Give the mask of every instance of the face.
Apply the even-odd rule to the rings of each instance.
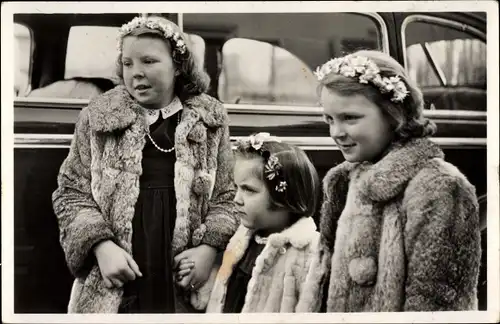
[[[142,106],[152,109],[157,109],[167,106],[171,101],[173,97],[175,81],[176,71],[174,63],[172,59],[170,47],[165,41],[156,38],[146,37],[126,36],[123,41],[122,56],[123,78],[128,91]]]
[[[285,209],[272,210],[269,208],[270,204],[270,199],[269,192],[263,180],[258,175],[262,173],[263,167],[262,161],[258,158],[252,159],[237,158],[235,163],[234,172],[234,180],[237,186],[237,192],[234,200],[244,213],[241,220],[242,225],[255,230],[275,231],[279,231],[287,226],[289,219],[289,214]]]
[[[324,87],[321,93],[321,100],[325,119],[329,125],[330,129],[330,134],[340,149],[345,159],[350,162],[357,162],[368,161],[373,162],[377,160],[393,139],[393,132],[389,122],[379,107],[362,95],[346,96],[340,96],[335,92]]]

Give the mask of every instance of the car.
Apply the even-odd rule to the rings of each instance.
[[[223,102],[228,111],[231,122],[230,129],[232,142],[256,132],[268,132],[304,149],[311,158],[321,177],[333,166],[343,161],[343,157],[331,138],[316,96],[316,82],[312,71],[330,58],[359,49],[377,49],[388,53],[401,63],[423,90],[426,100],[425,115],[437,123],[438,131],[433,140],[443,148],[447,160],[457,166],[475,186],[480,205],[482,248],[482,263],[478,289],[479,309],[486,310],[486,148],[486,14],[482,12],[324,12],[320,13],[158,13],[179,24],[191,45],[199,63],[211,77],[210,94]],[[19,313],[66,313],[73,278],[67,268],[59,240],[59,232],[50,197],[57,185],[56,180],[61,163],[67,155],[78,114],[91,98],[112,88],[118,83],[114,73],[116,36],[119,27],[137,15],[133,13],[73,14],[14,14],[16,69],[14,111],[14,274],[14,312]]]

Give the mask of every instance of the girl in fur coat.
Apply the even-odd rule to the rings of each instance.
[[[309,265],[311,252],[316,246],[319,235],[312,217],[316,209],[319,187],[319,180],[315,168],[302,150],[287,144],[278,142],[266,133],[260,133],[241,143],[237,148],[234,176],[237,187],[235,202],[244,211],[239,228],[231,239],[224,253],[221,268],[214,271],[211,278],[216,283],[209,282],[192,297],[193,306],[199,309],[206,308],[206,312],[229,313],[252,312],[294,312]],[[190,270],[179,270],[186,273]]]
[[[136,17],[121,28],[118,47],[118,72],[123,84],[92,100],[79,116],[69,154],[62,164],[58,178],[58,188],[53,194],[53,204],[60,228],[60,239],[69,268],[76,279],[71,292],[69,312],[84,313],[156,313],[189,312],[189,299],[184,302],[182,289],[192,290],[204,284],[210,273],[217,251],[223,251],[239,224],[238,209],[233,201],[235,190],[232,175],[233,164],[227,114],[220,102],[205,94],[208,86],[208,77],[198,69],[193,56],[177,25],[162,17]],[[188,260],[196,266],[188,277],[181,278],[175,286],[173,256]]]
[[[315,71],[320,83],[320,96],[325,118],[330,127],[330,134],[347,160],[328,172],[323,182],[324,194],[320,225],[320,244],[308,273],[305,289],[297,309],[306,312],[323,310],[329,312],[445,311],[477,310],[476,290],[480,260],[480,237],[477,200],[474,187],[456,167],[445,161],[442,150],[427,138],[435,132],[435,125],[423,118],[423,97],[421,92],[409,78],[401,65],[384,53],[372,51],[360,51],[348,56],[331,60]]]

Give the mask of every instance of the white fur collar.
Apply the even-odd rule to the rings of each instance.
[[[316,225],[311,217],[303,217],[290,227],[278,233],[274,233],[269,236],[266,244],[258,259],[262,260],[268,266],[272,265],[272,262],[268,262],[281,250],[286,249],[286,245],[289,244],[293,247],[299,249],[303,249],[313,242],[316,236]],[[222,267],[227,267],[228,273],[228,278],[232,272],[232,268],[240,261],[249,245],[250,240],[254,232],[250,229],[242,225],[240,226],[228,244],[225,254]],[[259,263],[257,259],[257,264]]]

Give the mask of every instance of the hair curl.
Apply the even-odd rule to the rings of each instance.
[[[134,30],[125,36],[148,37],[159,39],[165,41],[172,52],[172,59],[176,68],[179,73],[175,80],[174,92],[183,102],[191,97],[207,92],[210,84],[210,78],[207,73],[203,71],[196,62],[189,42],[176,24],[162,16],[155,16],[156,19],[162,19],[181,35],[186,43],[187,50],[183,53],[177,51],[173,40],[165,38],[160,31],[143,28]],[[122,55],[120,52],[116,61],[116,74],[121,84],[123,84],[123,74]]]
[[[376,104],[383,112],[388,119],[393,128],[396,135],[396,140],[404,141],[413,138],[425,137],[433,135],[437,129],[435,123],[431,121],[423,116],[424,102],[423,94],[416,84],[411,80],[404,69],[394,58],[380,51],[368,50],[360,50],[351,55],[362,56],[369,58],[379,67],[381,76],[393,76],[398,75],[402,81],[406,84],[409,94],[402,102],[394,102],[390,100],[391,94],[385,94],[380,92],[374,85],[359,83],[358,78],[352,78],[332,73],[326,76],[320,83],[318,90],[318,96],[321,96],[322,89],[326,87],[342,96],[350,96],[360,94]]]

